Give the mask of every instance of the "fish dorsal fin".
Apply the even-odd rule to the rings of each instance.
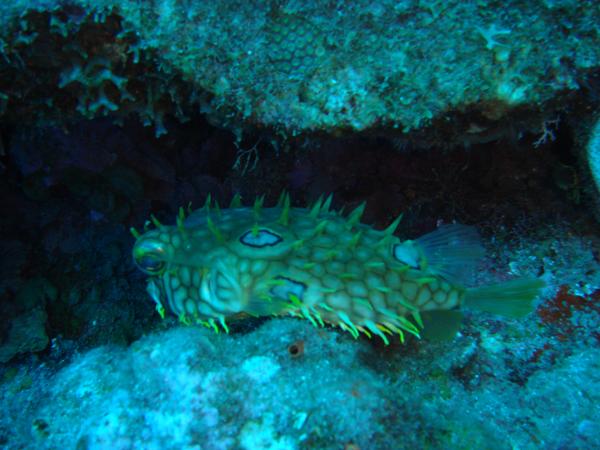
[[[454,224],[443,226],[432,232],[424,235],[413,241],[405,241],[394,246],[394,257],[399,261],[409,265],[416,269],[426,271],[434,275],[438,275],[453,283],[462,284],[466,283],[472,275],[478,261],[484,254],[484,250],[477,232],[474,227]]]
[[[429,272],[439,275],[452,282],[463,284],[467,282],[472,276],[478,262],[484,255],[484,251],[479,234],[474,227],[457,224],[443,226],[432,232],[417,238],[416,242],[424,257]]]

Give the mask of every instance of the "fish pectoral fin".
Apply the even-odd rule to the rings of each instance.
[[[424,327],[420,335],[427,340],[436,342],[453,340],[461,326],[463,315],[459,310],[433,310],[431,311],[421,311],[421,316]]]

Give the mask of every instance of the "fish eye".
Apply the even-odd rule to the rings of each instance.
[[[161,259],[159,255],[147,253],[135,258],[135,262],[138,267],[143,271],[151,275],[157,275],[161,273],[165,266],[165,262]]]
[[[138,241],[135,245],[133,251],[133,258],[136,265],[144,272],[150,275],[160,275],[166,266],[165,256],[165,245],[159,240],[152,238],[146,238]]]
[[[244,233],[240,238],[240,242],[244,245],[257,248],[270,247],[278,244],[283,241],[283,238],[277,234],[269,230],[265,229],[260,229],[256,230],[250,230]]]

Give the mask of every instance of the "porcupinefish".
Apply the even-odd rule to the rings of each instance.
[[[447,225],[414,240],[402,240],[394,235],[401,217],[381,231],[360,222],[365,203],[346,215],[331,209],[332,198],[320,199],[310,208],[291,207],[289,195],[283,194],[275,207],[265,208],[260,197],[252,207],[242,207],[239,196],[235,197],[229,208],[222,209],[209,198],[203,208],[186,214],[181,207],[176,226],[165,226],[152,217],[155,227],[142,235],[132,230],[137,239],[133,249],[134,263],[148,275],[147,290],[163,318],[166,306],[185,323],[198,323],[218,331],[222,328],[228,332],[227,320],[241,313],[257,316],[272,315],[290,315],[308,319],[314,326],[335,325],[357,337],[362,333],[370,337],[376,334],[388,345],[388,336],[397,335],[403,343],[406,335],[440,337],[454,335],[460,324],[462,306],[515,317],[527,314],[543,283],[535,278],[519,279],[497,285],[473,288],[464,287],[484,251],[474,227],[459,225]]]

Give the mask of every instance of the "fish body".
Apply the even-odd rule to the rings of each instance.
[[[317,327],[326,323],[338,326],[356,337],[362,333],[370,337],[376,335],[388,343],[388,336],[397,334],[403,342],[405,333],[419,336],[424,327],[423,315],[440,311],[456,311],[468,300],[470,291],[462,284],[483,253],[477,234],[472,227],[449,225],[413,241],[403,241],[393,234],[400,219],[382,231],[359,222],[364,204],[346,216],[330,209],[331,197],[308,208],[291,208],[288,196],[283,195],[276,207],[264,208],[260,199],[251,207],[234,206],[222,210],[208,201],[204,208],[193,212],[186,218],[181,212],[175,226],[162,225],[139,236],[134,246],[133,257],[138,267],[149,275],[148,291],[162,314],[167,306],[185,323],[194,322],[227,331],[227,319],[240,313],[255,315],[291,315],[307,319]]]

